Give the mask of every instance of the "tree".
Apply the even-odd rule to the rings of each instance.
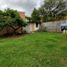
[[[11,19],[10,20],[8,19],[7,23],[9,24],[7,25],[14,29],[14,34],[16,31],[16,29],[17,31],[20,27],[22,32],[22,27],[27,25],[27,23],[23,21],[24,20],[20,18],[22,17],[20,17],[18,12],[15,10],[7,9],[6,12],[5,16],[6,14],[6,16],[10,16]]]
[[[0,11],[0,32],[5,26],[5,18],[4,13],[1,9]]]
[[[66,11],[67,10],[67,6],[66,5],[67,4],[67,1],[66,0],[62,0],[62,1],[61,0],[44,0],[44,4],[39,8],[39,14],[40,14],[40,16],[43,18],[43,21],[50,21],[50,20],[54,20],[57,19],[57,17],[60,18],[60,19],[65,16],[64,11]],[[61,18],[60,17],[61,17]]]
[[[39,23],[40,23],[40,18],[38,10],[35,8],[34,9],[31,16],[32,20],[32,22]]]
[[[16,10],[8,9],[6,10],[3,12],[4,11],[0,11],[0,27],[1,31],[4,27],[9,27],[7,28],[11,27],[14,31],[15,34],[17,29],[18,30],[20,27],[22,32],[22,27],[27,25],[27,22],[24,22],[22,18],[21,20],[21,17],[20,17],[18,12]]]

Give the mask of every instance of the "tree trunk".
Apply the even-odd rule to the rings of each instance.
[[[23,32],[23,27],[21,27],[21,35]]]

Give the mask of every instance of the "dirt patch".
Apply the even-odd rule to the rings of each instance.
[[[67,67],[67,59],[65,58],[61,58],[60,61],[61,66],[63,67]]]

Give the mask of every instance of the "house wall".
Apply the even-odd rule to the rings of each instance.
[[[23,27],[23,30],[27,32],[27,33],[31,33],[32,28],[31,30],[31,24],[29,24],[25,27]]]
[[[67,20],[61,20],[59,21],[47,22],[42,23],[41,26],[43,31],[54,32],[61,32],[61,24],[63,24],[67,22]]]
[[[36,27],[36,23],[29,23],[26,27],[22,28],[28,33],[31,33],[36,31],[39,30],[40,26],[38,23],[38,27]]]

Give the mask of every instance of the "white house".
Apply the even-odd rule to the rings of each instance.
[[[39,30],[40,26],[40,24],[36,23],[29,23],[25,28],[24,26],[24,30],[28,33],[31,33]]]

